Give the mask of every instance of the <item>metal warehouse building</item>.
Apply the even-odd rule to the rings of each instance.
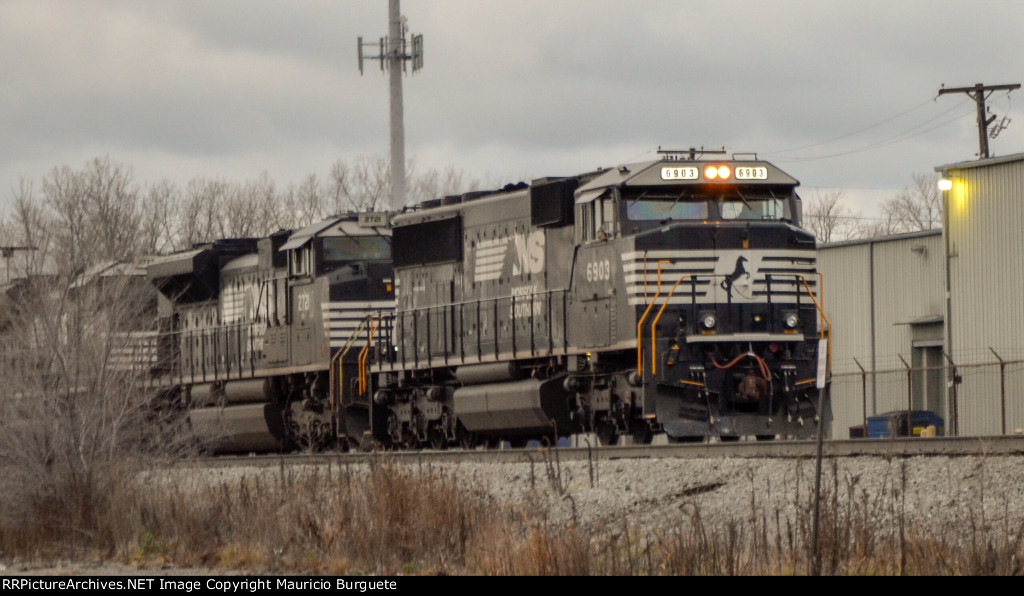
[[[833,366],[832,399],[834,418],[831,436],[841,439],[856,433],[869,417],[890,411],[928,410],[943,418],[946,435],[976,436],[1010,434],[1024,427],[1024,229],[1024,154],[937,166],[948,189],[943,190],[944,222],[941,230],[823,245],[818,250],[824,308],[832,327]]]

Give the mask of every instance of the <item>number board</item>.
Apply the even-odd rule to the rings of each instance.
[[[696,180],[698,177],[698,168],[691,166],[685,166],[683,167],[663,167],[661,170],[661,178],[664,180]]]
[[[389,227],[389,219],[387,213],[379,212],[358,213],[358,225],[362,227]]]
[[[737,166],[735,169],[735,178],[741,180],[767,180],[767,168],[762,166]]]

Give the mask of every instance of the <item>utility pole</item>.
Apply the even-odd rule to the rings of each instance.
[[[986,117],[985,100],[993,91],[1002,90],[1012,91],[1020,88],[1021,84],[1010,84],[985,86],[979,83],[972,87],[947,88],[941,87],[937,95],[949,93],[965,93],[977,103],[977,120],[979,132],[979,158],[989,158],[988,135],[988,127],[994,121],[995,116]]]
[[[400,15],[399,0],[389,0],[389,30],[388,37],[380,38],[378,43],[379,55],[364,57],[371,60],[380,60],[382,71],[386,70],[389,74],[390,102],[390,160],[391,208],[397,210],[405,205],[405,186],[404,125],[402,90],[402,76],[406,71],[406,61],[412,61],[412,70],[414,74],[423,67],[423,35],[413,35],[408,42],[406,38],[407,29],[405,17]],[[364,45],[372,46],[375,44],[363,44],[362,37],[358,37],[358,46],[359,73],[363,73]],[[411,52],[407,51],[411,44]]]

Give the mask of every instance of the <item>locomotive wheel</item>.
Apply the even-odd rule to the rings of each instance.
[[[365,434],[361,439],[349,439],[352,441],[355,448],[362,452],[370,452],[382,445],[369,434]]]
[[[775,440],[776,436],[777,435],[771,434],[773,435],[757,435],[755,436],[757,441],[771,441]]]
[[[594,430],[599,442],[602,446],[617,445],[619,436],[617,430],[612,423],[605,421],[600,421],[595,424]]]
[[[461,423],[458,423],[456,431],[456,435],[459,445],[464,449],[472,449],[476,447],[478,443],[478,439],[476,435],[466,430]]]
[[[631,431],[634,444],[647,444],[651,443],[653,437],[653,433],[650,425],[645,422],[641,421],[639,422],[635,422]]]
[[[436,450],[443,450],[447,445],[447,440],[442,429],[439,427],[435,427],[430,430],[429,435],[429,439],[431,447]]]

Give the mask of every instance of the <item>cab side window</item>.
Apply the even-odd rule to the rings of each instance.
[[[310,243],[298,249],[290,252],[290,261],[291,275],[298,276],[309,275],[312,270],[312,248]]]
[[[583,204],[579,207],[580,237],[581,242],[589,242],[606,240],[617,235],[618,231],[615,201],[610,197],[596,199]]]
[[[608,197],[597,201],[600,214],[600,223],[596,235],[598,239],[615,237],[617,234],[617,219],[614,198]]]

